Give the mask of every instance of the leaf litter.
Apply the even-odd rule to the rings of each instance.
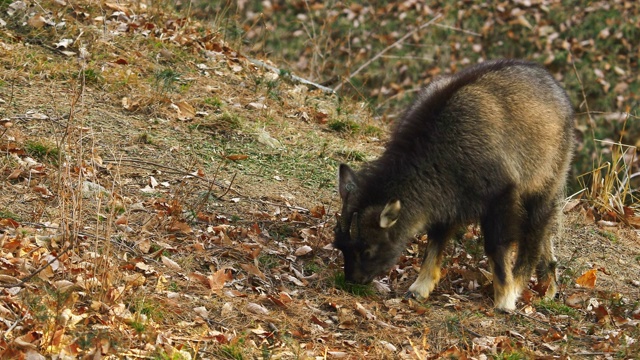
[[[347,293],[333,284],[340,269],[340,254],[330,246],[336,202],[332,187],[306,188],[284,173],[273,176],[281,181],[264,184],[243,174],[234,186],[235,175],[253,156],[221,148],[216,161],[232,161],[222,170],[197,164],[190,156],[180,156],[182,142],[153,144],[119,140],[117,134],[158,122],[163,139],[177,136],[194,141],[188,129],[202,103],[161,88],[153,96],[143,83],[132,96],[104,95],[111,104],[89,103],[82,106],[99,108],[118,124],[106,126],[101,117],[88,116],[82,126],[68,128],[78,142],[65,145],[64,163],[58,165],[27,156],[23,149],[27,139],[51,135],[41,124],[56,117],[54,108],[39,116],[8,115],[13,123],[1,141],[6,155],[1,166],[8,185],[2,188],[3,210],[0,221],[1,349],[2,358],[83,357],[147,357],[164,354],[174,358],[218,358],[235,349],[248,357],[266,353],[285,358],[483,358],[503,353],[518,353],[528,357],[612,356],[616,353],[633,354],[638,347],[640,311],[637,304],[638,245],[621,241],[602,251],[591,251],[607,240],[593,223],[580,226],[596,234],[569,230],[569,241],[558,243],[562,283],[560,300],[543,303],[534,291],[523,297],[519,314],[495,314],[490,301],[490,273],[486,259],[477,250],[479,232],[472,225],[450,250],[442,282],[426,303],[402,299],[402,292],[417,274],[426,237],[414,238],[398,265],[373,285],[379,292],[362,296]],[[146,36],[187,51],[209,53],[213,72],[202,76],[203,83],[215,78],[220,96],[252,98],[251,92],[233,93],[247,74],[261,72],[215,33],[204,33],[178,16],[166,14],[163,22],[153,22],[145,4],[133,11],[134,5],[105,3],[110,12],[106,18],[85,5],[73,10],[77,19],[104,23],[114,37]],[[271,128],[252,129],[266,151],[295,146],[295,133],[282,137],[288,122],[297,121],[292,128],[313,131],[336,113],[331,99],[316,93],[322,112],[299,99],[300,88],[283,86],[291,95],[281,123]],[[106,166],[92,161],[74,145],[86,138],[114,141],[103,147],[92,147],[104,157],[116,155]],[[145,55],[125,52],[114,55],[103,76],[120,67],[143,68]],[[237,112],[254,116],[282,105],[255,97]],[[74,49],[79,33],[50,41],[54,48]],[[585,224],[589,209],[575,205],[569,223]],[[27,97],[15,100],[17,108],[35,115]],[[17,2],[8,5],[10,18],[28,9]],[[54,26],[31,14],[29,27]],[[136,111],[155,117],[157,121],[140,121]],[[374,141],[365,149],[372,154],[380,150]],[[620,239],[634,239],[634,233],[619,232]],[[156,61],[171,61],[175,56],[160,55]],[[233,140],[246,141],[241,129]],[[11,199],[18,198],[30,205],[22,206]],[[98,127],[113,136],[101,137]],[[527,26],[527,19],[519,16],[520,25]],[[53,24],[62,23],[63,18],[52,18]],[[627,262],[613,265],[609,259]],[[216,136],[227,136],[223,128]],[[196,141],[213,141],[209,136]]]

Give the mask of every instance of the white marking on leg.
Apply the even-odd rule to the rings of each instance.
[[[512,276],[508,276],[506,280],[506,284],[503,286],[496,281],[494,277],[494,295],[495,307],[499,309],[511,311],[516,309],[516,303],[522,292],[524,285],[519,281],[513,281]]]
[[[496,296],[495,303],[495,307],[499,309],[506,310],[515,310],[516,306],[515,306],[517,299],[519,296],[518,292],[514,288],[514,287],[509,285],[507,289],[503,289],[504,292],[501,294]]]
[[[439,281],[440,277],[440,272],[438,254],[434,251],[428,251],[427,256],[423,262],[418,277],[409,288],[409,292],[413,294],[426,299]]]

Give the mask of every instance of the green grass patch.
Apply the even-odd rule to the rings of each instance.
[[[493,359],[498,360],[518,360],[531,359],[533,354],[520,351],[516,350],[513,351],[500,353],[494,356]]]
[[[352,150],[348,150],[344,151],[339,151],[335,154],[344,159],[344,161],[351,162],[355,161],[356,162],[362,162],[366,160],[366,154],[363,153],[358,151]]]
[[[157,322],[161,321],[165,316],[160,306],[147,299],[143,300],[139,300],[132,304],[131,309],[132,313],[141,314]]]
[[[25,143],[25,152],[30,156],[34,158],[43,163],[48,163],[53,165],[57,165],[60,154],[59,149],[54,145],[39,141],[29,141]]]
[[[328,126],[331,130],[342,133],[348,133],[352,134],[357,132],[360,128],[360,125],[352,121],[348,120],[334,120],[330,122],[329,122]]]
[[[239,115],[227,112],[224,112],[218,119],[219,122],[224,125],[230,129],[236,130],[241,128],[242,124],[242,119]]]
[[[98,84],[103,82],[104,81],[104,77],[98,72],[97,72],[93,69],[86,69],[81,72],[77,72],[74,77],[78,78],[83,79],[86,84]]]
[[[133,321],[129,323],[129,326],[135,330],[137,332],[135,333],[141,334],[145,332],[146,328],[146,326],[141,322]]]
[[[322,266],[314,262],[308,262],[304,264],[304,270],[305,274],[312,275],[312,274],[320,272],[322,270]]]
[[[21,220],[20,216],[10,211],[5,209],[6,210],[0,210],[0,218],[8,219],[12,219],[18,222],[22,221]]]
[[[277,267],[280,263],[278,258],[274,255],[264,254],[266,255],[261,255],[258,257],[258,261],[260,265],[261,268],[271,269]]]
[[[155,88],[157,92],[164,93],[174,90],[176,88],[175,84],[179,79],[181,74],[177,72],[172,69],[165,69],[154,72],[154,78],[153,83]]]
[[[618,242],[618,238],[616,234],[610,231],[604,230],[600,231],[598,231],[599,235],[607,239],[611,242],[613,243],[617,243]]]
[[[145,144],[150,145],[154,144],[155,141],[153,136],[150,134],[145,132],[145,133],[140,134],[137,139],[138,142],[141,143]]]
[[[229,345],[224,345],[219,348],[216,352],[217,358],[223,359],[236,360],[243,360],[244,356],[242,350],[241,344],[231,344]]]
[[[576,310],[560,302],[548,299],[544,299],[539,301],[534,304],[539,311],[544,312],[548,314],[555,315],[565,315],[569,316],[573,318],[577,318],[579,314]]]
[[[353,284],[346,281],[345,276],[343,272],[337,272],[333,278],[335,287],[342,290],[358,296],[370,296],[375,294],[375,291],[372,285]]]
[[[205,104],[217,109],[222,107],[224,103],[217,97],[208,97],[204,99],[204,102]]]
[[[363,133],[368,136],[375,137],[380,137],[384,134],[383,130],[375,126],[371,125],[367,125],[363,130]]]

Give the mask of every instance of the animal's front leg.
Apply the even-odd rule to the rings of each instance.
[[[442,258],[447,239],[449,238],[452,232],[453,226],[434,226],[428,233],[428,242],[426,250],[418,277],[410,287],[405,297],[412,297],[418,299],[427,299],[439,281],[441,276],[441,267]]]

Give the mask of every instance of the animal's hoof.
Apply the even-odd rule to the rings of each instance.
[[[412,291],[407,291],[404,296],[404,299],[413,299],[418,301],[422,301],[426,300],[426,298],[417,293],[416,293]]]
[[[512,310],[500,308],[495,308],[495,312],[507,315],[513,315],[515,312],[515,310]]]

